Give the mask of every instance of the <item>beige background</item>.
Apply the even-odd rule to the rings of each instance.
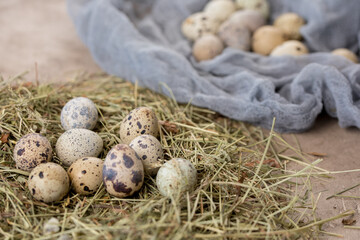
[[[43,81],[57,82],[71,79],[75,74],[83,72],[97,72],[101,69],[94,63],[88,51],[80,41],[67,14],[64,0],[1,0],[0,5],[0,74],[7,79],[28,70],[29,72],[26,76],[26,80],[35,80],[35,75],[34,71],[35,61],[38,65],[39,79]],[[354,169],[360,169],[360,131],[354,128],[342,129],[338,126],[336,119],[332,119],[322,114],[317,121],[315,126],[310,132],[294,135],[299,139],[302,149],[306,152],[318,152],[327,154],[321,166],[329,170],[336,171]],[[360,172],[356,173],[336,175],[334,179],[323,181],[315,181],[314,192],[321,195],[318,211],[321,217],[329,217],[347,210],[354,209],[357,213],[355,217],[359,222],[358,213],[360,200],[346,200],[338,199],[324,200],[328,196],[354,185],[360,183]],[[325,230],[343,235],[345,239],[360,239],[360,230],[347,230],[343,228],[340,219],[331,224],[327,224]],[[360,196],[360,187],[346,193],[345,195]],[[286,139],[292,140],[293,136],[287,134]],[[329,236],[323,239],[331,239]],[[360,225],[360,222],[355,225]]]

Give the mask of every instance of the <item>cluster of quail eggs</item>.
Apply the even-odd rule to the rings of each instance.
[[[266,25],[270,12],[269,3],[265,0],[211,0],[205,6],[202,12],[197,12],[186,18],[182,24],[181,29],[184,36],[189,40],[193,42],[192,54],[197,61],[203,61],[210,60],[221,54],[225,47],[229,47],[246,51],[252,51],[258,54],[269,56],[282,56],[286,55],[295,56],[301,56],[309,53],[308,47],[300,41],[302,40],[300,29],[307,23],[302,17],[295,13],[285,13],[277,17],[272,25]],[[333,54],[345,57],[349,60],[358,63],[358,58],[354,53],[347,49],[337,49],[332,52]]]
[[[190,161],[182,159],[173,159],[163,164],[164,152],[158,139],[159,135],[159,124],[155,113],[149,107],[140,107],[133,110],[125,117],[121,123],[119,132],[122,143],[115,146],[109,151],[104,161],[98,157],[103,150],[103,142],[100,136],[93,130],[98,122],[98,112],[95,104],[89,98],[79,97],[73,99],[66,103],[61,112],[61,125],[65,131],[57,140],[55,148],[56,154],[61,164],[51,162],[53,153],[51,145],[47,138],[37,133],[31,133],[24,136],[16,143],[14,150],[14,158],[17,168],[29,172],[28,187],[30,192],[35,199],[48,203],[60,200],[67,195],[70,189],[81,195],[93,194],[98,190],[102,183],[109,194],[118,197],[128,197],[140,190],[143,184],[145,175],[153,177],[157,175],[156,180],[157,186],[161,194],[168,197],[193,190],[197,180],[197,174],[196,170]],[[64,167],[68,168],[66,172]]]

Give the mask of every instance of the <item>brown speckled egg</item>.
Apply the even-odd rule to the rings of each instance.
[[[333,51],[332,50],[332,54],[344,57],[351,61],[355,63],[359,63],[358,57],[351,51],[350,50],[343,48],[339,48],[341,49],[337,49]]]
[[[271,26],[263,26],[256,30],[253,36],[253,38],[252,47],[254,52],[260,54],[265,55],[269,55],[273,49],[285,42],[285,38],[283,32],[279,29],[275,27]]]
[[[308,48],[301,42],[296,40],[292,40],[284,42],[282,45],[281,45],[277,47],[271,52],[270,56],[286,56],[284,55],[293,56],[299,56],[308,54],[309,52]]]
[[[144,171],[143,164],[141,160],[134,150],[129,146],[125,144],[118,144],[111,149],[107,155],[104,162],[103,171],[103,182],[106,189],[108,193],[117,197],[127,197],[132,195],[142,187],[144,179]]]
[[[31,133],[24,136],[19,140],[15,146],[14,151],[14,159],[16,163],[16,167],[19,169],[30,172],[34,168],[41,163],[45,163],[50,161],[52,157],[52,150],[51,145],[47,139],[47,138],[39,134],[35,133]]]
[[[61,135],[57,141],[56,146],[56,151],[57,155],[61,161],[64,165],[69,166],[74,162],[80,158],[85,157],[97,157],[101,152],[103,148],[103,142],[100,136],[94,132],[90,130],[86,129],[70,129]]]
[[[301,27],[305,25],[305,20],[300,16],[294,13],[287,13],[280,15],[274,22],[274,26],[282,30],[286,38],[290,40],[300,40],[302,37],[300,31]]]
[[[221,54],[224,48],[224,47],[223,43],[219,37],[211,34],[207,34],[196,40],[193,46],[193,50],[192,51],[194,58],[198,61],[203,61],[210,60]]]
[[[70,166],[68,172],[71,182],[72,189],[77,193],[83,195],[87,195],[95,193],[100,186],[102,182],[102,176],[103,162],[101,159],[93,157],[86,157],[79,159]]]
[[[174,197],[178,196],[178,194],[183,194],[187,192],[192,192],[195,188],[197,181],[197,172],[195,168],[191,162],[187,160],[179,158],[174,158],[164,164],[159,170],[157,174],[156,180],[156,184],[160,192],[164,196],[169,197],[173,196]]]
[[[186,18],[182,24],[182,28],[181,29],[184,36],[190,40],[194,41],[205,34],[211,33],[215,34],[216,33],[221,22],[209,14],[204,12],[197,12],[199,13],[195,13],[187,18]]]
[[[60,201],[68,192],[70,188],[69,183],[69,179],[68,175],[64,169],[59,165],[55,163],[45,163],[39,165],[32,170],[29,177],[28,182],[28,187],[33,197],[38,200],[48,203],[56,201]]]
[[[161,163],[158,161],[164,158],[163,150],[160,142],[154,137],[150,135],[141,135],[132,140],[132,141],[129,146],[135,150],[135,151],[142,160],[144,167],[145,173],[151,176],[155,176],[157,172],[160,167],[161,167]]]
[[[142,135],[151,135],[155,137],[159,137],[159,131],[158,120],[154,112],[150,108],[146,107],[140,107],[131,111],[123,120],[120,127],[120,137],[123,143],[128,144],[136,137]]]

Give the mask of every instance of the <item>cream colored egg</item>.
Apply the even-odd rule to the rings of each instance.
[[[61,135],[57,141],[56,146],[56,153],[60,160],[64,165],[69,166],[77,160],[84,157],[96,157],[100,154],[103,149],[103,142],[100,136],[94,132],[90,130],[84,129],[70,129]]]
[[[299,56],[308,54],[309,52],[308,48],[301,42],[299,41],[294,40],[290,40],[285,42],[281,45],[277,47],[272,51],[270,55],[273,56],[283,56],[287,55],[292,56]]]
[[[49,162],[52,158],[52,150],[51,145],[47,138],[39,134],[35,133],[31,133],[26,135],[19,139],[15,146],[14,151],[14,159],[16,163],[16,167],[19,169],[30,172],[34,168],[41,163]]]
[[[230,21],[228,20],[223,23],[219,29],[218,35],[225,45],[225,46],[234,48],[239,49],[245,51],[249,51],[251,46],[251,34],[250,30],[246,27],[234,21]]]
[[[286,39],[297,40],[301,40],[302,38],[300,31],[301,27],[305,25],[305,21],[302,17],[295,13],[285,13],[276,18],[274,22],[274,26],[282,30],[284,34]]]
[[[93,129],[97,123],[98,117],[98,112],[96,107],[94,103],[90,99],[83,97],[78,97],[73,99],[66,103],[61,112],[61,123],[62,127],[66,130],[77,128]]]
[[[118,144],[111,149],[107,155],[103,167],[103,182],[106,189],[108,193],[114,196],[119,197],[127,197],[132,195],[136,192],[142,187],[144,179],[144,170],[142,161],[133,149],[129,146],[125,144]]]
[[[227,21],[228,22],[239,27],[243,27],[248,28],[251,32],[252,33],[256,31],[257,29],[266,24],[266,20],[263,15],[259,12],[254,10],[243,10],[235,12],[231,15]]]
[[[193,14],[183,21],[181,29],[182,29],[182,31],[183,35],[190,40],[194,41],[205,34],[210,33],[211,33],[215,34],[217,31],[220,25],[220,21],[213,17],[207,13],[202,12],[198,12],[198,13]]]
[[[247,9],[259,11],[266,19],[269,17],[270,11],[269,2],[268,4],[267,0],[235,0],[236,5],[239,10],[247,10]]]
[[[278,46],[284,43],[286,39],[285,38],[283,32],[279,29],[275,27],[271,26],[264,26],[255,31],[255,32],[253,36],[252,48],[254,52],[260,54],[265,55],[269,55],[272,51],[274,49]]]
[[[141,135],[132,140],[130,144],[129,145],[131,148],[135,150],[135,151],[141,159],[144,166],[145,173],[151,176],[155,176],[157,172],[161,166],[161,164],[160,160],[164,158],[163,150],[160,142],[154,137],[150,135]]]
[[[332,54],[344,57],[351,61],[355,63],[359,63],[359,59],[358,58],[353,52],[349,50],[344,48],[339,48],[341,49],[337,49],[333,51],[332,50]]]
[[[157,174],[156,180],[156,184],[160,192],[163,196],[170,197],[176,197],[187,192],[192,192],[195,188],[197,181],[197,172],[195,168],[191,162],[187,160],[179,158],[174,158],[164,164],[159,170]]]
[[[140,107],[131,111],[123,120],[120,126],[120,137],[123,143],[128,144],[136,137],[142,135],[151,135],[155,137],[159,137],[159,129],[158,120],[155,113],[153,112],[151,108],[145,107]]]
[[[103,162],[101,159],[93,157],[86,157],[79,159],[72,164],[68,170],[68,174],[70,178],[71,182],[71,186],[74,191],[79,194],[84,195],[88,195],[92,194],[96,192],[100,186],[102,182],[102,176]]]
[[[31,172],[29,176],[28,183],[28,187],[33,197],[38,200],[48,203],[56,201],[60,201],[64,196],[66,196],[70,188],[69,183],[69,179],[68,175],[64,169],[59,165],[55,163],[43,163],[34,168]]]
[[[211,34],[207,34],[196,40],[193,46],[193,50],[192,51],[194,58],[198,61],[203,61],[210,60],[221,54],[224,48],[224,46],[220,38],[217,36]]]
[[[205,6],[204,11],[204,12],[217,19],[221,22],[225,21],[232,13],[236,11],[236,7],[235,3],[231,0],[217,0],[215,1],[211,1]]]

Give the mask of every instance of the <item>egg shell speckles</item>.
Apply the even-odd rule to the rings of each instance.
[[[102,176],[103,162],[101,159],[92,157],[85,157],[78,160],[72,164],[68,170],[68,174],[70,178],[71,182],[71,186],[74,191],[79,194],[83,195],[87,195],[95,193],[100,186],[102,182]]]
[[[265,18],[268,18],[270,13],[270,9],[269,4],[267,0],[235,0],[236,5],[238,9],[245,10],[247,9],[259,11]]]
[[[163,150],[160,142],[154,137],[150,135],[144,135],[136,137],[129,145],[132,149],[136,150],[135,151],[141,159],[144,166],[144,169],[145,173],[151,176],[155,176],[161,165],[160,161],[159,160],[164,158]]]
[[[35,133],[31,133],[22,137],[16,144],[14,150],[14,159],[16,163],[16,167],[19,169],[30,172],[34,168],[39,164],[49,162],[52,158],[52,150],[51,145],[47,138],[39,134]]]
[[[156,184],[159,190],[162,195],[168,197],[172,196],[175,197],[186,192],[192,192],[195,188],[197,181],[197,172],[195,168],[191,162],[187,160],[179,158],[175,158],[165,163],[159,170],[157,174],[156,180]]]
[[[62,127],[66,130],[78,128],[90,129],[90,130],[94,128],[97,122],[98,118],[98,112],[96,107],[94,103],[90,99],[82,97],[78,97],[73,99],[66,103],[61,112],[61,123]]]
[[[114,196],[119,197],[127,197],[132,195],[142,187],[144,180],[144,169],[142,161],[133,149],[129,146],[125,144],[118,144],[111,149],[107,155],[104,162],[103,171],[103,182],[106,189],[108,193]]]
[[[85,157],[97,157],[101,152],[103,148],[103,142],[100,136],[94,132],[90,130],[84,129],[70,129],[61,135],[57,141],[56,146],[56,151],[57,155],[61,161],[64,165],[69,166],[74,162],[79,159]]]
[[[33,197],[38,200],[48,203],[56,201],[60,201],[68,192],[70,188],[70,184],[68,175],[64,169],[59,165],[55,163],[45,163],[39,165],[31,171],[28,181],[28,187]]]
[[[216,33],[219,27],[221,22],[209,14],[207,13],[202,12],[198,12],[193,14],[184,20],[184,21],[181,28],[183,35],[190,40],[194,41],[205,34],[211,33],[214,34]]]
[[[159,137],[159,131],[158,120],[154,112],[150,108],[146,107],[140,107],[131,111],[123,120],[120,127],[120,137],[123,143],[128,144],[136,137],[142,135],[151,135],[155,137]]]

